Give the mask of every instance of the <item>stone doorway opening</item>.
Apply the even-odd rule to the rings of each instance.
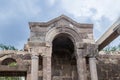
[[[27,72],[28,71],[24,70],[20,69],[24,67],[22,67],[18,66],[17,61],[15,59],[11,58],[7,58],[5,59],[1,62],[0,69],[0,80],[26,80]]]
[[[27,72],[25,71],[0,71],[0,80],[26,80]]]
[[[74,44],[70,37],[66,34],[61,34],[57,35],[54,39],[52,43],[52,80],[78,80],[77,77],[78,79],[77,68],[75,54],[75,49]]]

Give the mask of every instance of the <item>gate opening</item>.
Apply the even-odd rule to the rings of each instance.
[[[52,48],[52,80],[63,80],[61,79],[66,80],[77,80],[78,76],[77,78],[77,70],[76,61],[74,48],[74,44],[70,38],[69,39],[68,35],[64,34],[59,34],[61,35],[56,36],[53,41],[52,44],[53,45]]]
[[[23,68],[18,65],[16,60],[12,58],[7,58],[3,60],[0,66],[0,80],[26,80],[27,71],[26,70],[18,70],[22,68],[23,69]]]

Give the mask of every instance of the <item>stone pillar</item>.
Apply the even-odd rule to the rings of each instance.
[[[49,56],[43,56],[43,80],[51,80],[51,57]]]
[[[78,76],[78,80],[87,80],[86,71],[86,61],[84,56],[83,58],[84,50],[84,49],[80,47],[81,48],[77,49],[76,57],[77,63],[77,68]]]
[[[39,59],[38,55],[32,54],[31,60],[32,58],[31,63],[31,80],[38,80],[38,65]]]
[[[98,80],[97,70],[96,63],[96,59],[93,57],[89,58],[90,71],[91,79],[92,80]]]
[[[85,67],[84,58],[80,57],[77,57],[77,66],[78,76],[78,80],[87,80],[86,73],[85,69],[86,70],[85,68],[87,67]]]

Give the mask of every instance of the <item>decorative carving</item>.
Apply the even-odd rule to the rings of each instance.
[[[86,55],[89,57],[95,57],[97,54],[98,49],[98,45],[94,44],[87,44],[86,51]]]

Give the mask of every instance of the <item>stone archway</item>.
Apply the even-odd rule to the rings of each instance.
[[[17,63],[17,61],[15,59],[11,58],[7,58],[3,60],[1,64],[2,65],[9,65],[13,63]]]
[[[52,50],[54,44],[54,40],[56,39],[60,39],[59,37],[61,36],[58,36],[62,34],[64,37],[64,38],[68,38],[70,40],[67,42],[72,42],[69,44],[73,44],[74,45],[73,49],[74,48],[75,59],[77,68],[78,77],[75,79],[73,79],[71,80],[76,80],[76,79],[80,80],[87,80],[86,77],[86,71],[85,67],[86,69],[85,58],[84,59],[82,55],[80,55],[84,52],[81,50],[83,48],[78,48],[82,45],[79,43],[83,43],[83,41],[77,30],[76,30],[73,28],[67,26],[64,26],[60,27],[54,27],[47,32],[45,39],[47,48],[49,49],[46,53],[48,56],[45,57],[44,55],[43,62],[46,63],[42,66],[46,66],[47,64],[47,67],[43,68],[43,80],[52,80],[52,78],[54,75],[53,73],[52,75],[52,70],[51,65],[52,65],[50,61],[52,61],[53,55],[52,56],[53,51],[52,53],[53,48]],[[50,75],[47,75],[48,74]]]
[[[80,37],[78,33],[80,33],[76,30],[72,28],[66,26],[64,27],[54,27],[47,32],[45,39],[45,41],[52,45],[52,42],[56,35],[61,34],[62,33],[70,35],[69,36],[70,38],[71,36],[71,38],[74,43],[78,43],[83,41],[82,40],[81,35]],[[75,45],[76,45],[77,44],[75,44]]]
[[[52,46],[52,80],[79,80],[77,79],[78,77],[77,70],[75,53],[75,49],[73,41],[71,40],[69,35],[67,34],[61,33],[63,34],[60,34],[54,37],[56,38],[53,39]]]

